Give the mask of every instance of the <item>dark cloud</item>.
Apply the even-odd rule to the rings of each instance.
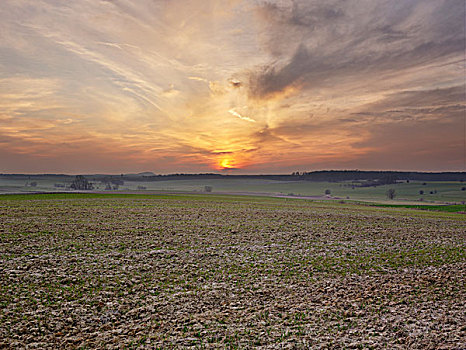
[[[260,147],[265,144],[269,145],[274,144],[278,144],[280,143],[285,144],[285,143],[289,144],[290,143],[278,135],[276,134],[275,129],[270,128],[267,124],[262,129],[254,133],[251,138],[253,139],[256,144]]]
[[[333,6],[323,5],[317,6],[313,8],[306,7],[303,3],[294,2],[292,8],[291,15],[288,21],[291,24],[298,26],[303,26],[307,28],[314,28],[323,22],[329,21],[333,21],[344,16],[343,10],[336,8]]]
[[[450,88],[416,91],[403,91],[389,95],[378,102],[362,106],[360,111],[351,113],[356,116],[365,116],[392,117],[398,119],[404,115],[408,119],[415,117],[434,117],[440,119],[463,113],[465,106],[465,93],[464,86],[455,86]]]
[[[234,88],[239,88],[243,85],[241,81],[234,79],[230,79],[229,81],[230,85]]]
[[[282,56],[286,56],[302,43],[305,43],[311,36],[316,38],[316,34],[320,35],[319,30],[324,27],[331,28],[335,28],[337,23],[344,15],[344,11],[340,1],[331,1],[321,2],[304,0],[306,1],[292,1],[291,4],[283,6],[273,2],[267,2],[262,4],[257,10],[260,21],[263,25],[263,31],[262,41],[266,49],[273,55],[278,57]]]
[[[404,32],[400,30],[396,30],[390,25],[386,25],[384,26],[379,28],[380,34],[378,40],[382,42],[392,42],[400,40],[408,39],[409,37],[408,33]]]
[[[342,1],[328,1],[325,3],[319,3],[314,1],[311,5],[309,1],[292,1],[291,6],[289,7],[282,7],[275,3],[267,3],[263,4],[261,9],[259,10],[264,17],[270,21],[274,21],[282,24],[303,27],[303,30],[314,29],[320,24],[340,18],[344,16],[344,12],[341,7]]]
[[[284,90],[287,87],[293,84],[298,84],[305,76],[311,67],[311,59],[306,48],[304,46],[300,46],[291,59],[285,66],[279,68],[272,66],[266,67],[250,76],[250,91],[253,97],[264,97],[270,94]]]
[[[216,155],[223,155],[232,154],[235,152],[226,151],[222,151],[218,152],[214,151],[212,152],[208,152],[208,153]]]
[[[261,98],[285,90],[288,86],[298,85],[304,88],[317,88],[323,85],[333,84],[349,77],[363,81],[377,80],[382,73],[393,72],[404,75],[404,70],[415,67],[420,67],[464,54],[464,1],[408,1],[404,2],[382,1],[367,2],[367,12],[354,10],[365,3],[358,1],[334,2],[321,5],[313,1],[294,1],[290,9],[268,4],[262,6],[263,20],[267,22],[263,35],[270,38],[266,43],[266,47],[272,54],[281,55],[279,59],[250,73],[249,80],[250,97]]]

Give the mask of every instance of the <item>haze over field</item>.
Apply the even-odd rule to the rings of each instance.
[[[232,173],[289,173],[296,170],[335,169],[375,169],[437,171],[464,171],[465,107],[465,2],[461,0],[348,1],[164,0],[85,0],[73,1],[45,0],[2,0],[0,6],[0,173],[110,173],[152,171],[159,173],[228,171]]]

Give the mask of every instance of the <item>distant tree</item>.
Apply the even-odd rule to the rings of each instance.
[[[330,189],[326,189],[325,192],[326,195],[330,195],[331,194],[331,190]]]
[[[426,182],[423,182],[422,184],[423,186],[427,185]]]
[[[420,195],[423,195],[424,193],[423,189],[422,191],[421,189],[419,192]]]
[[[213,188],[212,186],[205,186],[204,189],[205,192],[212,192]]]
[[[461,190],[462,191],[466,191],[466,187],[462,187]]]
[[[395,184],[397,179],[396,175],[388,174],[384,176],[378,181],[381,184]]]
[[[73,181],[70,187],[75,190],[91,190],[94,188],[92,184],[83,176],[81,175],[77,175]]]
[[[386,192],[387,197],[391,200],[395,198],[396,194],[396,193],[395,189],[391,188]]]

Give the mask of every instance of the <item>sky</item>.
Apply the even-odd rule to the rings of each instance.
[[[465,171],[465,0],[457,0],[163,0],[0,0],[0,173],[121,173],[151,171],[157,174],[215,172],[231,174],[275,174],[328,169],[435,171]]]

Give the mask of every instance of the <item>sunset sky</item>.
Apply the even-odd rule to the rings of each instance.
[[[0,0],[0,173],[122,173],[146,171],[157,173],[195,172],[250,173],[286,173],[326,169],[464,171],[465,104],[465,0],[357,0],[349,1],[275,0]]]

